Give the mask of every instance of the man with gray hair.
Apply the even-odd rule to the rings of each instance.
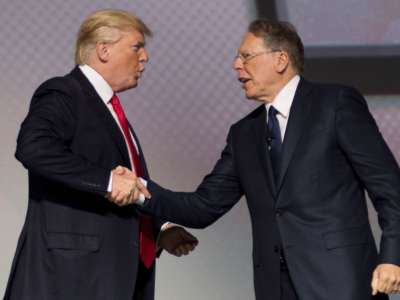
[[[348,300],[387,299],[387,294],[400,292],[400,174],[399,167],[381,135],[362,95],[352,88],[342,86],[312,83],[301,77],[304,61],[304,49],[300,38],[291,23],[258,19],[250,24],[239,48],[233,66],[247,98],[262,102],[258,108],[232,126],[228,135],[227,144],[214,168],[193,193],[181,193],[169,191],[149,180],[147,188],[153,197],[145,201],[143,208],[155,215],[189,227],[203,228],[210,225],[229,210],[244,194],[249,208],[253,233],[253,255],[255,295],[257,300]],[[364,190],[367,190],[376,209],[383,232],[378,253],[371,231]],[[120,175],[135,177],[126,170],[120,169]]]
[[[103,10],[91,14],[82,24],[78,35],[75,55],[77,67],[68,75],[51,79],[42,84],[34,93],[28,114],[21,126],[17,143],[16,158],[29,170],[29,202],[26,220],[19,240],[4,300],[111,300],[154,300],[156,241],[158,237],[158,246],[175,255],[186,254],[196,246],[198,240],[181,227],[165,224],[161,219],[145,216],[131,204],[142,197],[137,188],[141,183],[117,174],[113,170],[118,164],[132,170],[139,176],[150,179],[140,144],[126,117],[117,93],[136,87],[148,59],[148,54],[145,49],[145,36],[151,36],[151,30],[136,16],[121,10]]]

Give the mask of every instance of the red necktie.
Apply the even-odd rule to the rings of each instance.
[[[139,221],[140,243],[140,257],[145,266],[148,268],[151,266],[155,259],[156,253],[155,249],[156,249],[154,240],[153,235],[153,228],[152,221],[151,217],[141,215]],[[120,103],[118,96],[114,95],[111,100],[112,106],[118,118],[120,124],[123,130],[133,162],[134,167],[137,177],[143,176],[143,170],[141,166],[138,154],[132,140],[127,120],[123,109]]]

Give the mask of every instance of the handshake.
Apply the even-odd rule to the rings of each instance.
[[[151,196],[149,192],[143,183],[140,178],[138,178],[134,172],[122,166],[119,166],[112,170],[112,190],[106,196],[107,199],[119,206],[123,206],[135,203],[139,200],[140,194],[143,194],[145,198],[150,198]],[[183,228],[167,222],[161,228],[160,234],[158,238],[158,247],[164,249],[169,253],[175,256],[187,255],[192,251],[193,251],[198,244],[197,238]]]
[[[141,180],[141,179],[136,176],[135,172],[121,166],[119,166],[112,170],[112,187],[111,192],[107,193],[106,198],[110,201],[114,203],[119,206],[124,206],[135,203],[139,200],[140,194],[143,194],[145,198],[150,198],[151,196],[149,192]]]

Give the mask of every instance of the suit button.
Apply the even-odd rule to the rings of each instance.
[[[279,217],[283,214],[283,210],[279,209],[275,209],[277,210],[275,212],[277,217]]]
[[[280,249],[278,245],[277,247],[275,244],[274,248],[274,252],[277,253],[279,253]]]

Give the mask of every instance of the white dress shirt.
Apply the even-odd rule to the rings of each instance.
[[[282,140],[283,143],[284,138],[289,117],[290,111],[298,85],[300,81],[300,75],[295,75],[279,92],[276,96],[272,102],[265,105],[267,113],[267,123],[268,121],[268,112],[270,107],[272,106],[278,111],[277,118],[279,123]]]
[[[113,97],[114,93],[111,87],[101,75],[91,67],[87,65],[79,65],[79,67],[82,72],[89,81],[112,115],[117,124],[121,131],[121,133],[124,138],[131,165],[134,171],[134,166],[133,161],[126,138],[120,123],[111,103],[111,98]],[[107,191],[112,192],[112,174],[111,172]],[[138,147],[134,137],[130,131],[132,140],[137,151],[138,155],[140,155]],[[143,194],[140,194],[140,197],[138,201],[140,205],[144,202],[145,198]],[[147,184],[147,182],[144,183]]]

